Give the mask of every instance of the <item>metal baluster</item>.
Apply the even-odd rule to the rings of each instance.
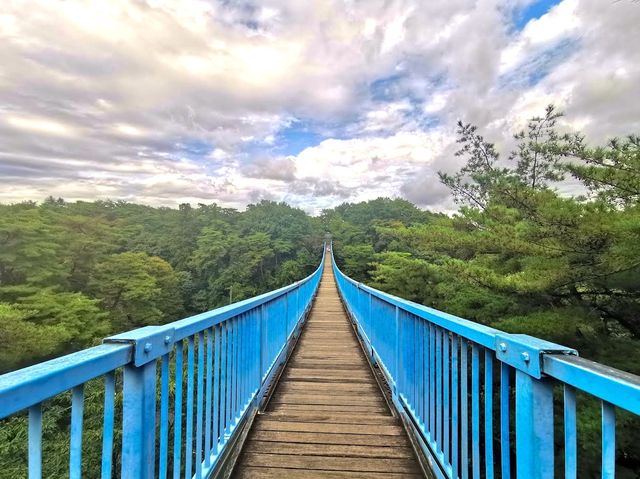
[[[175,359],[175,385],[174,408],[174,435],[173,468],[173,479],[179,479],[181,470],[182,435],[182,407],[183,385],[183,341],[179,340],[176,344]]]
[[[502,479],[510,479],[510,394],[509,390],[510,374],[510,366],[504,363],[500,363],[501,370],[500,381],[500,424],[501,432],[500,436],[501,440],[501,471]]]
[[[450,341],[449,332],[443,331],[443,370],[444,392],[444,396],[443,400],[444,404],[444,408],[443,412],[444,418],[444,439],[443,437],[444,445],[444,457],[445,463],[450,462],[450,446],[449,442],[450,436],[450,389],[450,355],[449,350],[450,346],[449,341]]]
[[[480,444],[480,411],[479,406],[480,396],[479,377],[480,373],[479,354],[479,348],[474,342],[472,345],[472,389],[471,393],[472,409],[472,463],[473,479],[480,479],[480,452],[479,448]]]
[[[186,408],[186,428],[185,443],[186,447],[185,458],[185,478],[191,478],[193,469],[193,415],[194,393],[194,377],[195,373],[194,358],[194,337],[190,335],[188,339],[187,362],[187,385]]]
[[[195,467],[195,475],[196,479],[201,479],[202,475],[202,467],[203,453],[202,449],[203,439],[203,411],[204,389],[204,332],[200,331],[197,336],[198,340],[197,345],[198,352],[197,367],[197,381],[196,404],[196,444]]]
[[[461,349],[460,353],[461,363],[461,386],[460,391],[461,410],[460,414],[461,420],[461,451],[460,455],[461,461],[461,475],[462,479],[468,479],[469,467],[468,453],[469,441],[468,430],[469,432],[468,399],[468,342],[463,339],[461,343]]]
[[[615,479],[615,460],[616,428],[615,407],[605,401],[602,401],[602,479]]]
[[[70,454],[70,464],[69,473],[70,479],[80,479],[82,475],[82,445],[83,423],[84,399],[84,385],[79,385],[72,389],[71,427]]]
[[[160,439],[159,462],[159,478],[166,478],[167,474],[167,459],[168,437],[168,408],[169,394],[168,390],[169,378],[169,370],[168,366],[169,362],[169,357],[167,353],[161,357],[161,393],[160,424]]]
[[[459,340],[457,336],[453,334],[451,343],[452,353],[452,362],[451,366],[452,370],[452,379],[451,392],[452,390],[451,407],[452,414],[451,421],[451,456],[452,474],[454,478],[458,478],[459,439],[458,441],[459,429],[459,403],[458,399],[459,387],[459,366],[458,362],[459,346]]]
[[[103,435],[101,473],[102,478],[107,479],[112,477],[112,461],[113,453],[114,423],[115,383],[115,373],[111,372],[104,375],[104,385],[105,389],[104,396]]]
[[[204,464],[207,469],[210,465],[211,450],[212,410],[212,393],[213,359],[213,328],[209,328],[207,331],[206,346],[206,371],[205,414],[205,434],[204,457]]]
[[[28,469],[29,479],[40,479],[42,475],[42,405],[39,403],[29,408],[28,419]]]
[[[485,475],[487,479],[492,479],[494,476],[493,439],[493,351],[485,348],[485,395],[484,393],[485,405],[484,415],[485,423]]]

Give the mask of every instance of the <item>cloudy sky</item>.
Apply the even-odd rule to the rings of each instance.
[[[448,192],[437,182],[437,170],[456,170],[454,122],[460,119],[478,124],[498,145],[506,145],[511,133],[553,101],[567,113],[565,127],[581,128],[594,143],[615,135],[640,132],[640,3],[627,0],[111,0],[1,0],[0,5],[0,203],[57,196],[70,200],[113,198],[171,207],[186,201],[241,207],[264,198],[285,201],[312,212],[344,202],[364,200],[381,196],[404,197],[424,207],[442,210],[452,208]]]

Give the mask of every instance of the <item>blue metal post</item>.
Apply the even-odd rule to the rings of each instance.
[[[150,479],[155,476],[155,430],[156,396],[156,362],[152,361],[141,366],[127,365],[124,369],[124,380],[122,452],[121,478]]]
[[[399,308],[395,307],[395,361],[395,384],[392,392],[393,398],[397,401],[399,396],[398,391],[400,387],[399,380],[400,382],[401,360],[401,352],[400,329],[400,323]]]
[[[39,403],[29,408],[28,423],[28,467],[29,479],[40,479],[42,476],[42,408],[40,403]]]
[[[546,378],[537,379],[525,372],[516,369],[516,443],[517,479],[554,479],[554,454],[553,395],[552,382]]]

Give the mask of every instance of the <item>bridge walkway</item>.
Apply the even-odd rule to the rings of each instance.
[[[423,477],[421,470],[400,419],[393,416],[375,379],[340,301],[330,262],[326,262],[316,300],[298,343],[265,411],[257,416],[234,471],[235,478],[350,478],[412,478]]]

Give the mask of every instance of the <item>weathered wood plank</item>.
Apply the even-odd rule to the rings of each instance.
[[[318,391],[325,391],[329,392],[338,391],[352,391],[359,394],[378,393],[379,391],[377,385],[366,383],[334,383],[310,382],[290,380],[282,380],[278,386],[279,391],[309,390]]]
[[[302,479],[414,479],[421,478],[423,475],[416,474],[361,472],[350,472],[319,470],[310,470],[279,468],[246,467],[239,470],[237,476],[240,479],[281,479],[285,478]]]
[[[356,414],[349,412],[318,412],[304,410],[306,411],[272,412],[264,413],[264,417],[280,421],[307,422],[322,422],[336,424],[358,424],[362,425],[371,424],[379,424],[400,425],[400,421],[397,417],[366,414]]]
[[[316,405],[339,406],[372,406],[385,407],[385,402],[378,398],[361,398],[349,396],[338,396],[332,397],[312,395],[277,395],[272,398],[273,404],[290,404],[309,405],[310,408]]]
[[[254,430],[251,437],[252,440],[284,442],[290,442],[316,444],[358,445],[383,446],[410,446],[407,438],[401,435],[393,436],[383,436],[360,434],[343,434],[329,433],[307,432],[283,431],[272,431],[266,430],[262,431]]]
[[[277,403],[279,404],[274,404],[270,407],[270,411],[277,411],[306,410],[313,409],[314,411],[333,412],[347,412],[351,411],[355,413],[386,414],[388,414],[388,408],[380,406],[355,406],[333,405],[315,405],[311,406],[307,404],[287,404]]]
[[[244,462],[247,466],[268,467],[280,467],[292,469],[315,469],[345,471],[364,472],[416,473],[420,471],[413,460],[394,458],[390,459],[382,458],[359,458],[355,457],[345,458],[330,456],[308,456],[280,454],[249,453],[245,455]]]
[[[409,447],[393,447],[349,445],[313,444],[260,441],[250,440],[245,445],[244,452],[249,453],[257,453],[280,454],[284,453],[292,455],[310,455],[344,457],[379,458],[401,458],[408,459],[414,456],[413,450]]]
[[[398,425],[368,425],[365,429],[361,425],[347,424],[334,424],[284,421],[279,421],[268,418],[263,418],[255,424],[255,431],[282,431],[303,432],[322,433],[345,434],[355,434],[385,436],[401,436],[405,434],[404,429]]]

